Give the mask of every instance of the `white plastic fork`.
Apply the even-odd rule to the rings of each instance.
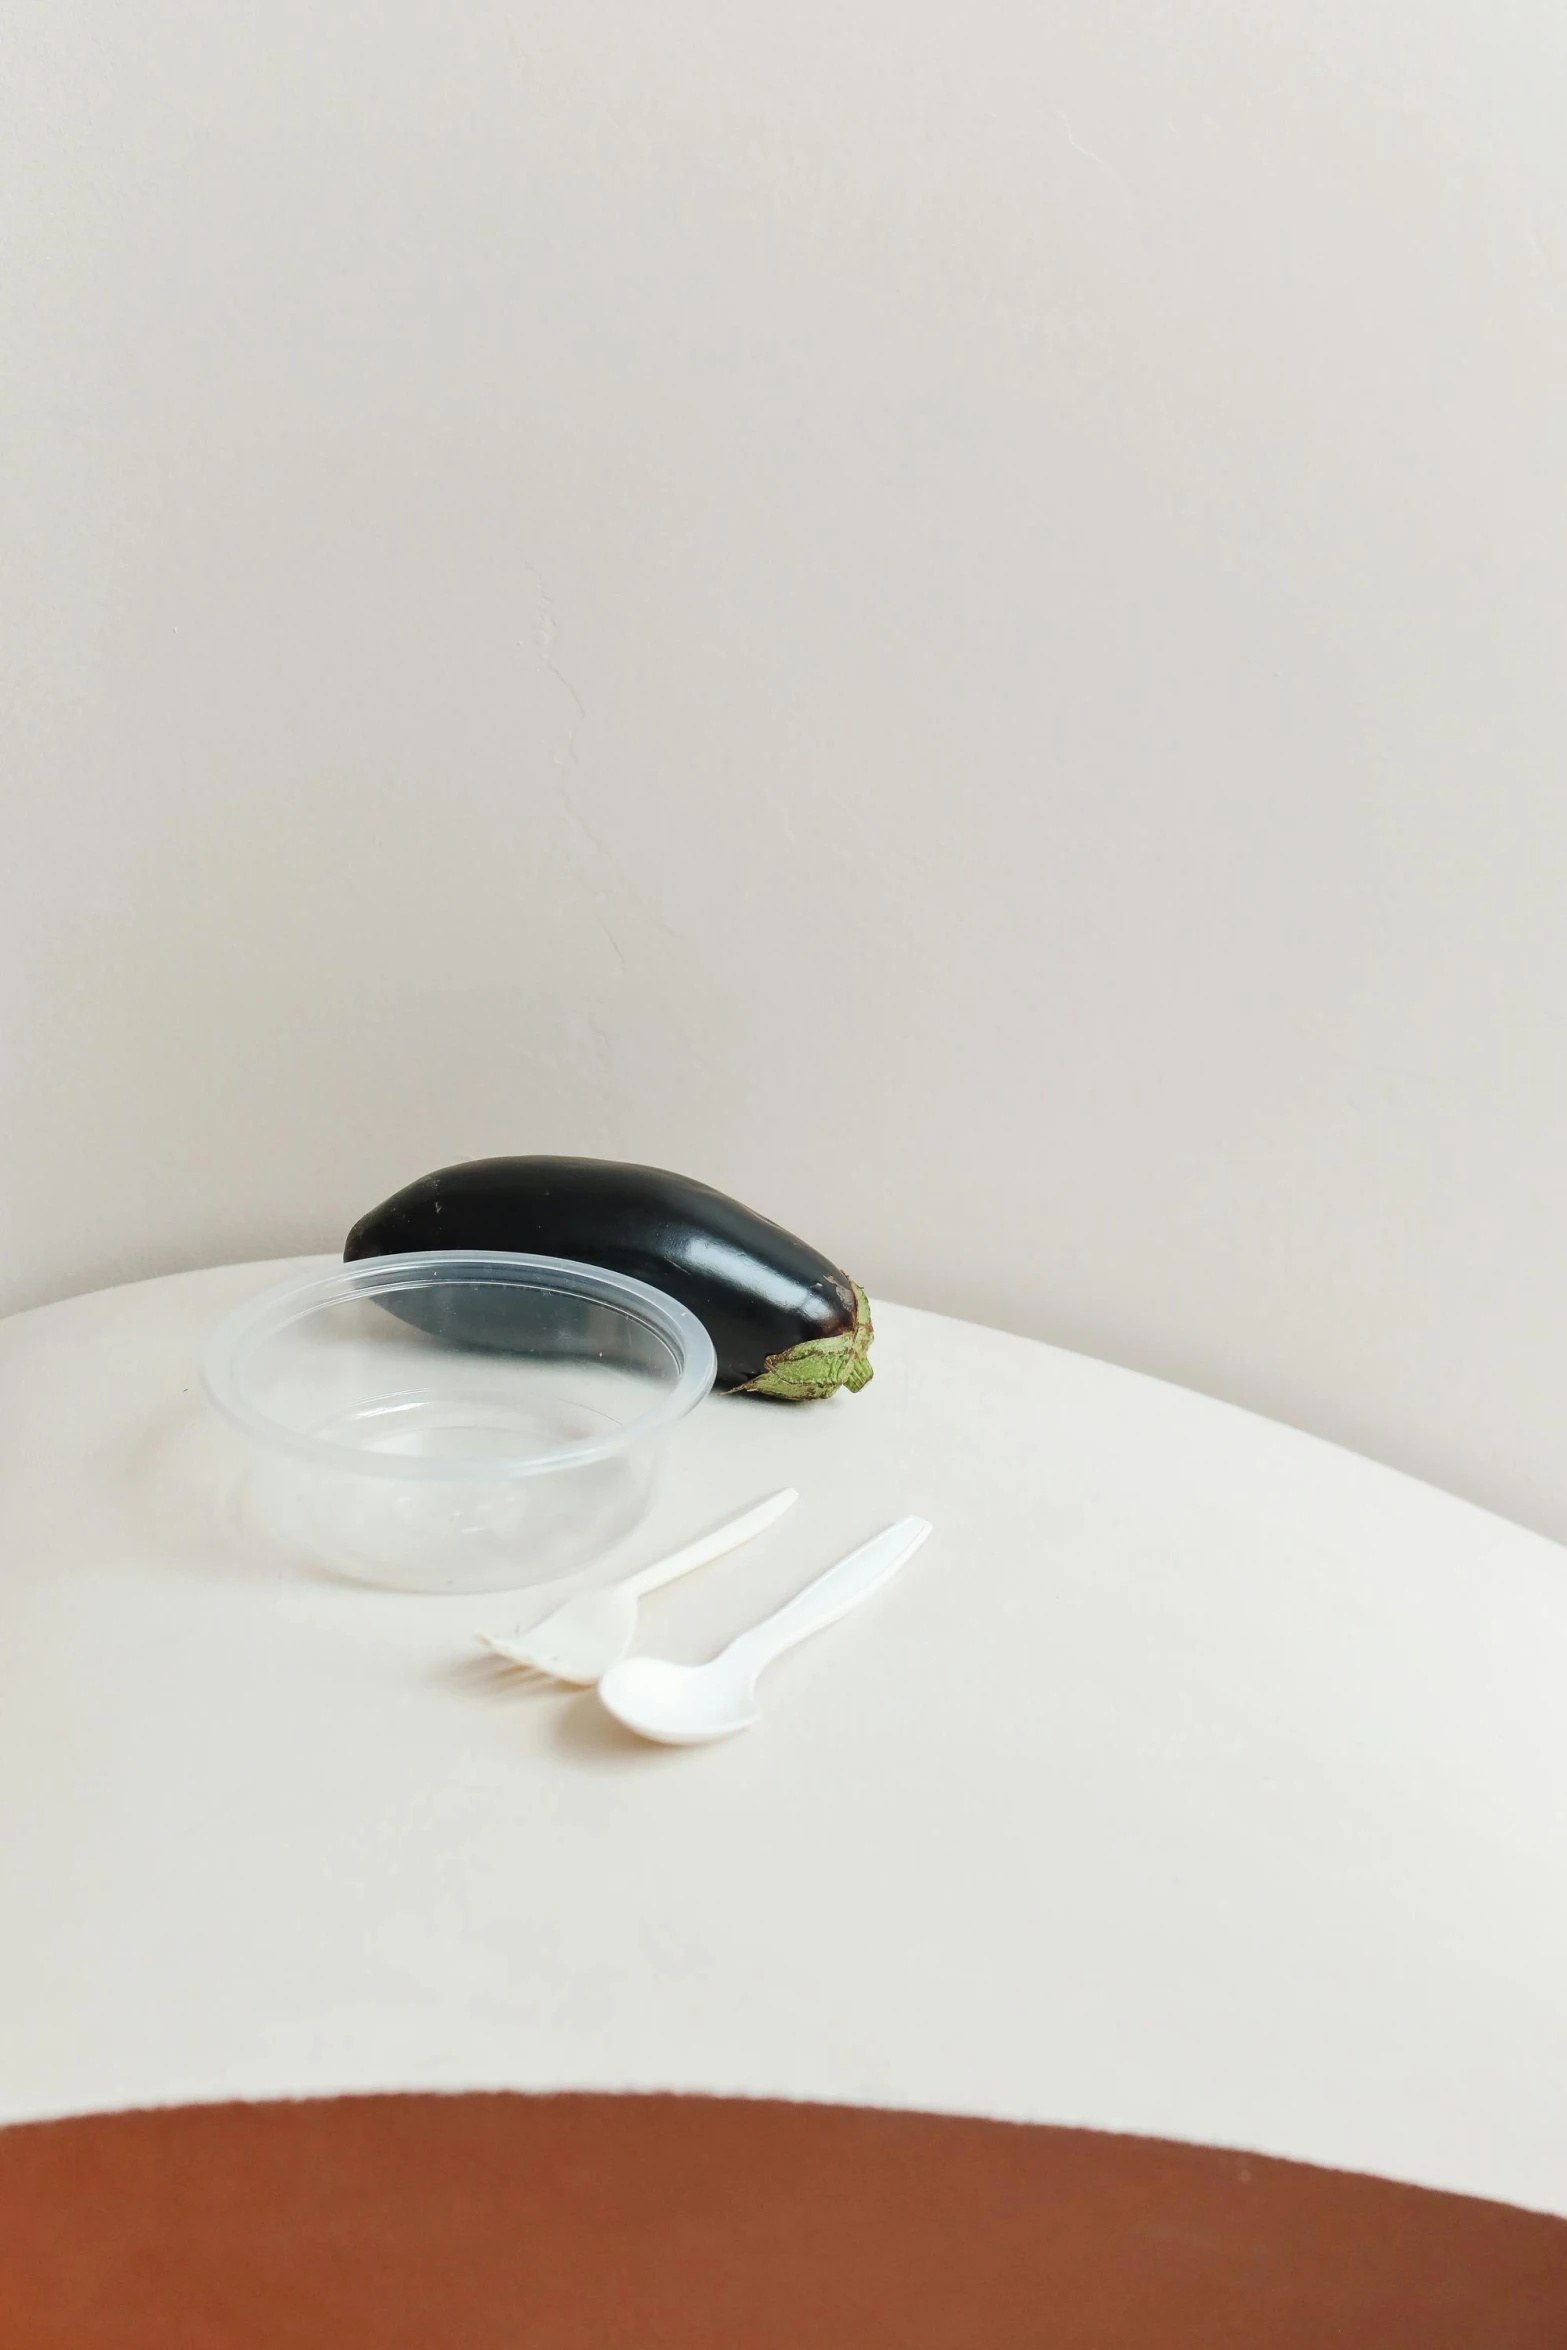
[[[592,1686],[626,1654],[634,1633],[639,1599],[745,1543],[781,1517],[798,1499],[797,1489],[785,1488],[756,1504],[735,1519],[615,1583],[573,1596],[516,1640],[483,1633],[477,1637],[503,1659],[577,1686]]]

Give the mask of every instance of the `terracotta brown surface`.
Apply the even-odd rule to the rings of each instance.
[[[683,2098],[468,2095],[197,2107],[32,2125],[0,2132],[0,2343],[18,2350],[665,2350],[1223,2350],[1563,2350],[1567,2342],[1567,2223],[1506,2207],[1278,2161],[1111,2135],[874,2111]]]

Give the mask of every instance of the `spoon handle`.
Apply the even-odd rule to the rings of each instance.
[[[932,1531],[931,1522],[912,1515],[894,1523],[819,1576],[771,1616],[751,1628],[732,1643],[730,1654],[756,1671],[799,1642],[839,1620],[891,1578]]]
[[[781,1517],[798,1499],[797,1489],[785,1488],[756,1504],[722,1526],[698,1538],[668,1556],[623,1579],[622,1589],[635,1600],[742,1545]]]

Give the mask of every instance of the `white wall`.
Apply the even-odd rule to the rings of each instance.
[[[495,1149],[575,1149],[679,1164],[796,1223],[879,1291],[1054,1337],[1255,1404],[1567,1535],[1566,1017],[1567,479],[1567,18],[1540,0],[983,0],[968,9],[886,0],[466,0],[12,0],[4,32],[4,877],[0,881],[1,1303],[207,1260],[336,1243],[356,1211],[429,1164]]]

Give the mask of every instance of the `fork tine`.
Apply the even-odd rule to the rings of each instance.
[[[509,1642],[498,1636],[483,1631],[475,1635],[477,1640],[505,1662],[531,1671],[544,1671],[534,1656],[522,1648],[520,1644]]]

